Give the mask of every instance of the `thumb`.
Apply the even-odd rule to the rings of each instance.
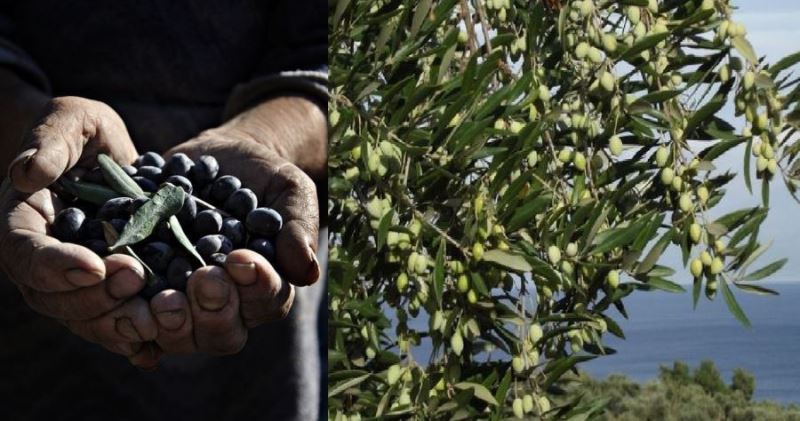
[[[9,166],[8,174],[15,188],[22,192],[31,193],[47,187],[54,182],[64,173],[79,163],[92,164],[98,153],[106,153],[119,162],[132,162],[137,154],[123,121],[107,104],[79,97],[61,97],[52,99],[46,108],[45,114],[28,134],[25,141],[26,149],[15,158]]]

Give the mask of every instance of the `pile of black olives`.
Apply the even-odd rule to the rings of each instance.
[[[203,155],[193,162],[186,154],[178,153],[166,160],[158,153],[148,152],[138,158],[133,165],[120,166],[145,192],[154,193],[166,182],[181,188],[185,191],[183,206],[176,216],[184,232],[206,264],[223,266],[227,254],[235,249],[249,248],[271,261],[275,258],[274,238],[282,228],[282,216],[273,209],[259,206],[256,194],[233,175],[220,175],[220,166],[213,156]],[[62,241],[83,245],[102,257],[111,253],[104,234],[103,221],[108,222],[118,232],[122,232],[132,214],[148,201],[147,197],[132,198],[121,195],[106,201],[100,206],[78,198],[58,213],[50,229],[53,236]],[[188,277],[201,265],[177,240],[165,219],[158,223],[150,236],[130,247],[136,255],[156,275],[141,294],[148,298],[165,289],[185,290]],[[76,181],[89,185],[107,185],[102,170],[98,167],[88,172]]]

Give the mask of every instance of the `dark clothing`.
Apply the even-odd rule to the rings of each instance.
[[[0,0],[0,66],[11,68],[28,81],[55,96],[81,96],[106,102],[122,116],[139,151],[162,151],[224,121],[223,114],[232,115],[268,96],[288,91],[314,97],[324,105],[324,74],[307,72],[327,69],[327,5],[321,0],[240,0],[220,1],[148,0],[126,1]],[[0,279],[0,405],[4,419],[121,420],[188,419],[193,420],[316,419],[319,399],[319,364],[315,317],[324,287],[299,288],[289,319],[252,330],[247,346],[239,355],[217,358],[202,356],[168,357],[156,373],[142,373],[131,367],[125,359],[79,339],[59,325],[30,311],[15,288],[4,279]],[[320,262],[325,262],[326,249],[322,246]]]
[[[180,1],[148,0],[126,1],[0,0],[0,65],[12,66],[29,81],[57,96],[76,95],[107,102],[121,114],[140,150],[161,150],[187,139],[202,130],[220,124],[223,110],[237,86],[262,77],[288,71],[324,69],[327,61],[327,6],[323,0],[240,0],[218,1],[210,0]]]

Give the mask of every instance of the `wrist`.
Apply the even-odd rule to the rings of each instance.
[[[327,117],[322,109],[311,100],[298,96],[283,96],[270,99],[243,112],[212,131],[216,135],[233,139],[255,142],[268,149],[280,157],[299,167],[316,180],[324,178],[327,168]]]

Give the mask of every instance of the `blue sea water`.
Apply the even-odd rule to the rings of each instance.
[[[662,292],[636,293],[626,299],[625,304],[630,319],[626,320],[619,315],[615,315],[626,336],[624,341],[607,334],[606,345],[616,348],[617,354],[599,358],[582,365],[582,369],[596,377],[602,378],[613,373],[622,373],[637,381],[647,381],[657,377],[659,365],[671,365],[676,360],[682,360],[694,367],[702,360],[709,359],[714,361],[728,383],[734,369],[740,367],[752,373],[756,380],[755,399],[776,401],[783,403],[800,403],[800,284],[781,283],[764,285],[780,292],[780,296],[763,296],[744,293],[734,289],[739,302],[752,323],[750,328],[743,327],[729,312],[721,296],[711,302],[702,297],[695,311],[692,307],[691,293],[673,294]]]

